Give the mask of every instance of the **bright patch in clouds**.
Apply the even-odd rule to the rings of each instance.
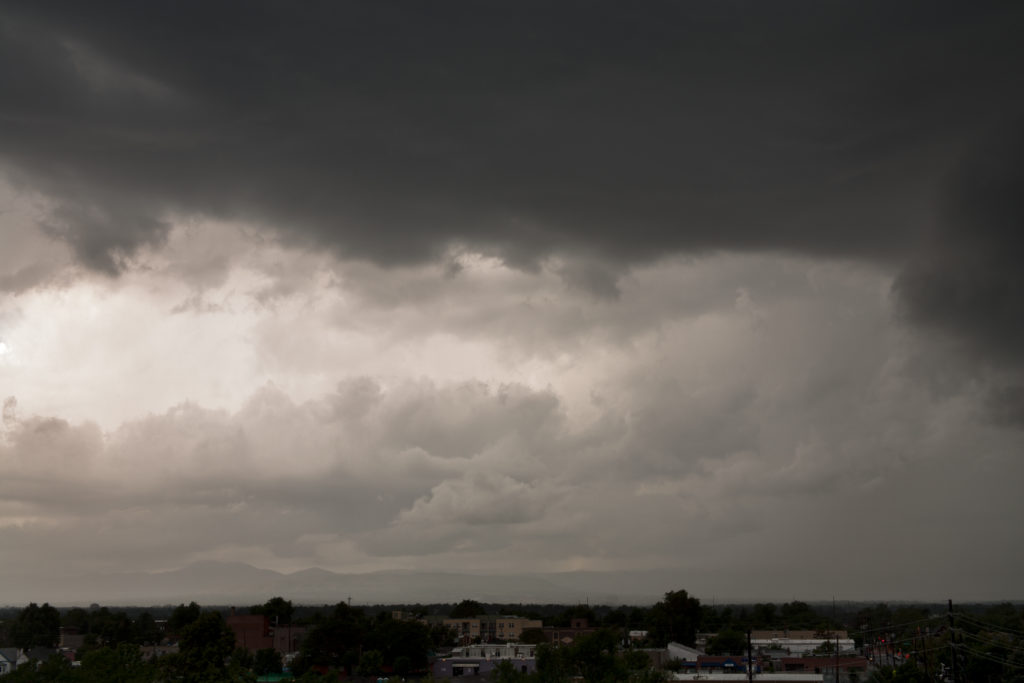
[[[732,548],[798,553],[808,508],[819,518],[804,534],[838,525],[845,534],[816,541],[824,556],[857,540],[886,543],[886,534],[848,518],[873,519],[885,506],[863,507],[893,480],[912,479],[956,455],[951,445],[966,438],[1006,445],[1017,437],[992,431],[968,409],[976,389],[968,384],[937,394],[919,381],[920,340],[893,320],[887,274],[874,268],[785,257],[719,255],[696,260],[664,260],[621,276],[612,299],[575,288],[558,262],[529,273],[465,252],[451,257],[458,264],[385,269],[365,263],[340,261],[255,239],[239,226],[211,224],[177,229],[162,249],[145,253],[120,278],[86,277],[65,286],[38,288],[5,300],[8,347],[26,350],[1,370],[5,392],[18,398],[7,412],[3,456],[19,475],[4,482],[9,506],[0,523],[12,543],[30,519],[39,553],[77,570],[163,569],[195,559],[240,559],[271,568],[518,570],[676,568],[700,578],[694,589],[729,591],[715,580],[708,557],[741,558]],[[204,240],[205,271],[194,280],[179,278],[197,239]],[[93,537],[105,528],[103,553],[88,552],[71,539]],[[916,493],[918,506],[941,505],[935,489]],[[987,459],[1013,468],[993,445]],[[0,571],[24,565],[12,554]],[[784,591],[781,578],[764,590]],[[692,555],[695,544],[712,554]]]

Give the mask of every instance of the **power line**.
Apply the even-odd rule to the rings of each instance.
[[[956,615],[960,618],[974,625],[986,628],[990,630],[1002,632],[1015,635],[1019,637],[1024,637],[1024,631],[1020,631],[1007,627],[996,626],[996,625],[983,621],[972,616],[961,612],[957,612]]]
[[[1024,669],[1024,663],[1017,663],[982,652],[976,651],[965,645],[961,645],[960,648],[974,656],[985,659],[1013,668]]]
[[[938,619],[942,619],[945,615],[932,615],[925,618],[913,621],[900,623],[891,625],[869,629],[861,629],[850,631],[849,633],[865,634],[873,632],[884,631],[891,631],[909,626],[930,622]]]
[[[984,638],[976,634],[961,630],[959,630],[960,636],[965,636],[983,644],[1002,647],[1006,647],[1008,649],[1015,647],[1017,643],[1012,639],[1008,640],[1000,640],[988,638]]]

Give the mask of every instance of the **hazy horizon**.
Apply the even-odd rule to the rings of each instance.
[[[959,604],[1022,602],[1020,596],[960,593],[945,596],[887,595],[881,587],[878,593],[843,597],[813,594],[785,596],[693,591],[692,587],[707,587],[707,577],[690,577],[691,590],[681,584],[683,577],[671,570],[648,570],[640,572],[574,572],[503,574],[498,572],[464,573],[453,571],[422,572],[394,570],[358,573],[333,572],[318,567],[288,572],[277,572],[243,563],[208,561],[156,572],[115,572],[108,575],[69,575],[52,582],[39,584],[20,597],[13,597],[11,591],[0,590],[0,605],[21,606],[31,601],[65,607],[88,604],[135,605],[179,604],[194,601],[207,605],[245,605],[261,603],[276,595],[302,605],[325,605],[349,600],[353,605],[432,603],[456,603],[466,598],[488,603],[650,605],[660,601],[668,591],[685,590],[705,604],[746,604],[800,601],[810,603],[893,603],[944,604],[948,598]],[[25,580],[13,582],[19,591],[26,591]]]

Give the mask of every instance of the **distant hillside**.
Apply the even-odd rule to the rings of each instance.
[[[0,576],[0,604],[22,606],[31,601],[63,605],[113,604],[157,605],[196,601],[202,604],[256,604],[278,594],[299,604],[328,604],[351,598],[357,604],[431,602],[457,602],[468,597],[484,602],[653,604],[668,590],[676,588],[669,574],[646,572],[622,573],[584,572],[511,575],[488,575],[434,572],[382,572],[347,574],[313,568],[286,574],[241,563],[203,562],[166,572],[95,574],[50,578],[38,576]]]

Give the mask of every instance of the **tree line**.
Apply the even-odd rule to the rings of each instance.
[[[1024,610],[1012,604],[958,606],[951,626],[942,605],[814,605],[798,601],[747,605],[705,605],[682,590],[669,592],[653,606],[487,604],[468,599],[456,604],[351,606],[344,601],[332,606],[297,606],[279,596],[248,608],[248,613],[265,615],[273,625],[304,625],[308,631],[290,671],[301,681],[319,680],[321,675],[417,677],[427,674],[430,655],[455,644],[454,634],[436,620],[393,619],[392,610],[400,610],[414,617],[473,618],[489,614],[513,614],[542,621],[545,626],[566,627],[575,619],[585,618],[594,631],[576,639],[571,647],[551,647],[542,632],[524,634],[538,645],[537,672],[529,677],[505,666],[495,674],[505,683],[562,681],[566,676],[598,681],[598,671],[611,672],[612,680],[650,680],[654,675],[634,646],[661,647],[672,641],[694,646],[698,633],[716,634],[705,643],[709,654],[744,654],[747,629],[847,630],[866,654],[888,654],[891,666],[874,673],[878,681],[922,681],[956,665],[966,681],[1024,680]],[[47,604],[0,610],[0,646],[30,650],[56,646],[62,626],[83,635],[76,668],[63,655],[19,669],[4,681],[61,681],[66,683],[169,681],[188,683],[255,680],[257,675],[282,671],[282,656],[271,649],[253,654],[237,647],[225,620],[226,608],[205,608],[194,602],[173,607],[111,609],[98,606],[60,610]],[[163,642],[177,642],[179,652],[154,658],[150,646]],[[624,637],[627,630],[646,631],[646,638],[638,643]]]

